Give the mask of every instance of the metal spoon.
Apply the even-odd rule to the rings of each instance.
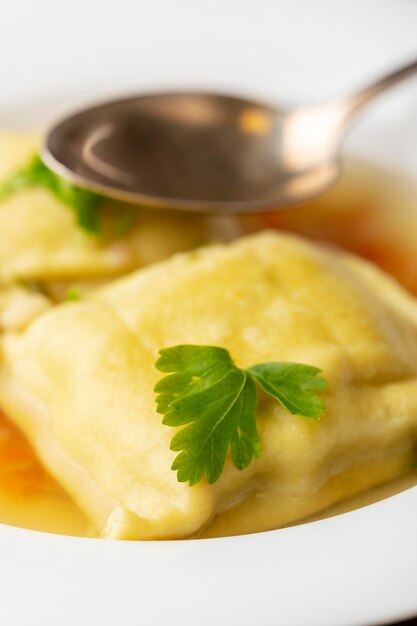
[[[48,166],[77,185],[100,192],[108,196],[149,207],[216,213],[241,213],[280,209],[303,202],[324,192],[337,179],[340,169],[340,152],[343,138],[355,115],[379,94],[417,71],[417,60],[350,95],[316,105],[286,111],[236,97],[199,93],[166,93],[141,96],[105,103],[70,116],[52,128],[46,137],[42,155]]]

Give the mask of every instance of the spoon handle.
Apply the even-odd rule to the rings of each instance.
[[[414,61],[401,68],[387,74],[364,88],[359,90],[345,100],[346,107],[345,112],[345,120],[347,122],[366,105],[380,94],[393,86],[417,73],[417,60]]]

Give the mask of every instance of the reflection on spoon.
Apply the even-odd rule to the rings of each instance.
[[[322,193],[337,179],[340,169],[339,156],[344,135],[355,115],[379,94],[417,71],[417,60],[351,95],[321,104],[287,111],[235,97],[200,93],[166,93],[139,96],[102,104],[75,114],[53,127],[47,135],[43,150],[43,158],[49,167],[76,184],[112,197],[155,208],[220,213],[242,213],[279,209],[303,202]]]

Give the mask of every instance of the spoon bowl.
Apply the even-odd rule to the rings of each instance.
[[[53,127],[47,135],[42,154],[45,163],[60,175],[78,185],[114,198],[148,207],[214,213],[242,213],[283,209],[309,200],[321,194],[334,183],[339,174],[341,145],[346,131],[355,114],[378,94],[416,71],[417,62],[413,62],[352,95],[314,106],[285,110],[241,98],[205,93],[179,92],[137,96],[105,103],[70,116]]]

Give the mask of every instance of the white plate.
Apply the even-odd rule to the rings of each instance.
[[[121,543],[62,537],[0,526],[0,621],[8,626],[108,626],[127,624],[185,626],[197,625],[266,626],[353,626],[382,623],[417,613],[417,491],[416,487],[381,502],[340,516],[288,529],[233,538],[179,542]],[[65,3],[49,0],[2,2],[0,40],[0,127],[29,127],[42,125],[52,116],[92,98],[160,87],[197,87],[252,94],[273,101],[285,102],[318,99],[348,88],[417,55],[417,3],[406,0],[320,0],[170,0],[136,1],[75,0]],[[401,87],[374,106],[352,133],[349,145],[366,154],[417,174],[417,81]]]

